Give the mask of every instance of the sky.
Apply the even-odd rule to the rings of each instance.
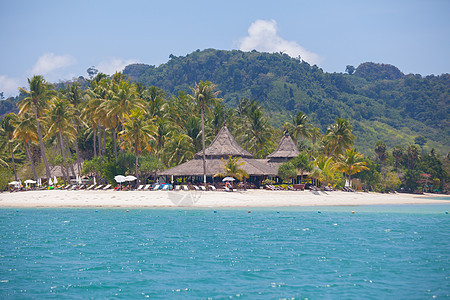
[[[26,87],[28,78],[34,75],[43,75],[50,83],[87,75],[86,70],[93,65],[100,71],[109,74],[122,70],[127,65],[133,63],[143,63],[156,66],[168,62],[170,54],[184,56],[198,49],[213,48],[223,50],[239,49],[245,51],[283,52],[318,66],[326,72],[344,72],[347,65],[357,66],[364,62],[392,64],[406,74],[437,75],[450,72],[450,0],[315,0],[279,1],[227,0],[192,1],[180,0],[149,1],[82,0],[50,1],[0,0],[0,92],[4,92],[5,97],[15,95],[19,86]]]

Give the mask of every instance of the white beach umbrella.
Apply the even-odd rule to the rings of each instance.
[[[51,178],[50,178],[48,182],[49,185],[53,185],[53,182]]]
[[[116,182],[121,183],[126,181],[126,177],[122,175],[116,175],[114,178]]]
[[[233,181],[236,179],[232,177],[226,177],[221,181],[225,181],[223,182],[228,181]]]
[[[38,181],[37,184],[39,188],[42,184],[41,181],[41,178],[38,178]]]
[[[125,177],[125,180],[128,181],[133,181],[137,179],[136,177],[132,175],[129,175]]]
[[[96,182],[96,178],[94,176],[94,185],[98,184]]]
[[[56,176],[54,176],[53,184],[54,183],[56,185],[58,181],[57,180]]]
[[[12,185],[19,186],[20,184],[20,182],[18,181],[13,181],[8,183],[10,184],[8,185]]]
[[[30,179],[28,180],[23,181],[27,184],[34,184],[38,182],[35,181]]]

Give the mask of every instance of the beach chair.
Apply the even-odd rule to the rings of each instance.
[[[170,187],[168,184],[164,184],[166,185],[163,185],[162,190],[169,190],[169,186]]]
[[[182,190],[184,191],[188,191],[189,189],[187,185],[182,185]]]
[[[144,186],[145,185],[139,185],[139,187],[135,190],[142,190]]]
[[[176,191],[180,191],[181,190],[181,186],[180,185],[176,185],[174,189]]]
[[[206,191],[206,187],[204,186],[200,186],[200,188],[202,191]]]
[[[158,184],[157,184],[153,187],[152,191],[153,189],[154,191],[160,189],[161,186]]]
[[[93,184],[91,185],[90,186],[86,188],[86,190],[90,190],[96,185]]]
[[[102,188],[104,185],[98,185],[98,186],[94,188],[94,190],[98,190]]]
[[[216,191],[217,190],[215,186],[212,185],[209,187],[211,191]]]
[[[142,189],[144,190],[148,190],[151,185],[152,184],[149,184],[145,185],[146,186]]]
[[[109,184],[107,185],[103,188],[101,189],[105,190],[110,189],[111,185],[112,184]]]
[[[197,186],[195,185],[193,185],[191,186],[195,189],[193,190],[197,190],[197,191],[201,189]]]
[[[72,185],[70,189],[71,190],[75,190],[77,186],[76,184],[74,185]]]

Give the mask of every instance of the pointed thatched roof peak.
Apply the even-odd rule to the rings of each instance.
[[[226,126],[223,126],[213,141],[205,150],[205,155],[208,157],[214,157],[218,158],[223,157],[228,157],[229,155],[236,156],[244,158],[252,158],[252,154],[245,150],[241,147],[239,145]],[[195,158],[202,158],[202,151],[196,153]]]
[[[268,159],[290,159],[295,157],[299,155],[299,151],[295,143],[290,136],[288,132],[286,132],[284,136],[282,138],[278,146],[274,152],[267,156]]]

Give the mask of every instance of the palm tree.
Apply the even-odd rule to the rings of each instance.
[[[17,181],[17,175],[14,156],[14,148],[13,150],[14,139],[13,139],[15,127],[18,119],[17,115],[13,113],[10,113],[4,117],[1,123],[1,127],[6,140],[6,145],[9,145],[9,150],[13,167],[15,181]]]
[[[205,110],[209,108],[216,100],[218,92],[214,92],[215,85],[208,81],[200,81],[193,89],[194,96],[194,100],[197,106],[200,110],[201,117],[202,131],[202,148],[203,170],[204,183],[206,186],[206,172],[205,141],[205,127],[204,116]]]
[[[309,159],[309,156],[304,152],[300,152],[300,154],[296,157],[294,157],[291,161],[291,163],[295,166],[297,170],[300,170],[301,174],[301,180],[303,179],[303,175],[305,171],[307,172],[311,172],[312,170],[312,164]]]
[[[165,145],[163,153],[164,162],[165,162],[167,166],[174,166],[182,163],[188,160],[193,158],[195,152],[192,145],[192,139],[187,135],[181,132],[171,132],[170,137]]]
[[[80,88],[80,86],[76,81],[66,88],[65,93],[66,98],[73,107],[74,111],[73,115],[73,119],[74,127],[76,131],[76,135],[74,143],[75,144],[75,148],[77,159],[76,164],[77,162],[78,172],[80,175],[81,171],[81,160],[79,150],[78,140],[78,136],[80,129],[80,124],[82,123],[81,114],[81,105],[83,97],[83,93]]]
[[[397,173],[398,171],[398,167],[401,160],[403,156],[403,148],[400,146],[395,146],[392,150],[392,154],[395,160],[395,165]]]
[[[343,153],[344,149],[352,146],[354,141],[355,137],[352,133],[352,127],[349,122],[349,121],[344,119],[338,118],[335,124],[330,125],[327,129],[327,132],[325,138],[326,145],[329,151],[329,156],[335,155],[335,153],[339,154]]]
[[[300,135],[303,139],[312,137],[311,136],[311,126],[308,119],[307,115],[300,111],[293,117],[292,118],[292,123],[287,123],[286,126],[288,129],[295,143],[296,142],[297,144]]]
[[[351,176],[364,170],[368,170],[367,163],[363,159],[363,155],[357,152],[353,149],[347,149],[344,154],[339,155],[335,164],[336,170],[342,172],[347,173],[348,177],[349,184],[351,184]]]
[[[419,158],[419,154],[420,152],[418,146],[414,145],[408,145],[406,148],[406,153],[408,160],[409,164],[409,168],[412,170],[414,167],[414,162]]]
[[[222,158],[223,165],[221,166],[224,168],[224,172],[216,174],[212,177],[225,177],[229,176],[235,178],[240,181],[241,181],[245,178],[249,178],[249,174],[243,169],[239,168],[246,163],[244,161],[240,161],[242,157],[235,157],[233,158],[230,154],[228,161],[226,161]]]
[[[66,137],[70,140],[76,140],[76,131],[75,127],[73,123],[73,118],[74,110],[72,105],[66,99],[60,98],[55,97],[51,103],[46,116],[45,120],[48,126],[48,136],[57,135],[60,149],[64,162],[66,172],[66,182],[70,179],[66,154],[66,146],[64,141],[64,137]],[[73,168],[72,167],[72,172],[75,177]]]
[[[25,149],[26,156],[29,161],[32,168],[33,175],[33,179],[37,180],[38,177],[36,171],[33,159],[31,152],[32,143],[38,141],[36,125],[36,120],[27,112],[23,112],[19,117],[16,124],[16,127],[13,133],[13,139],[22,141]]]
[[[264,116],[264,112],[258,101],[252,100],[249,105],[246,112],[246,123],[243,127],[246,144],[250,146],[246,147],[255,155],[264,156],[261,152],[264,146],[270,141],[271,135],[270,127],[267,120]]]
[[[313,171],[314,177],[318,178],[318,179],[326,185],[334,182],[336,178],[335,173],[335,169],[333,159],[332,157],[320,156],[319,156],[315,158],[314,163],[314,169]]]
[[[52,97],[56,95],[56,91],[52,89],[52,85],[46,81],[43,76],[36,75],[31,78],[32,79],[28,78],[29,92],[23,88],[19,88],[20,92],[28,96],[19,103],[20,108],[19,115],[23,115],[26,111],[30,111],[34,113],[34,117],[36,121],[36,125],[39,143],[40,148],[46,171],[47,178],[50,178],[50,166],[47,160],[45,147],[43,141],[43,137],[41,128],[40,124],[40,120],[42,116],[44,111],[47,107],[49,101]]]
[[[125,114],[123,126],[124,126],[124,130],[119,133],[120,137],[124,139],[120,147],[123,149],[127,146],[133,147],[136,157],[136,172],[137,182],[139,182],[139,166],[138,162],[139,160],[139,156],[143,148],[147,148],[150,152],[149,145],[150,140],[154,140],[155,130],[156,130],[155,126],[146,120],[142,111],[140,110],[131,110],[131,114]]]

